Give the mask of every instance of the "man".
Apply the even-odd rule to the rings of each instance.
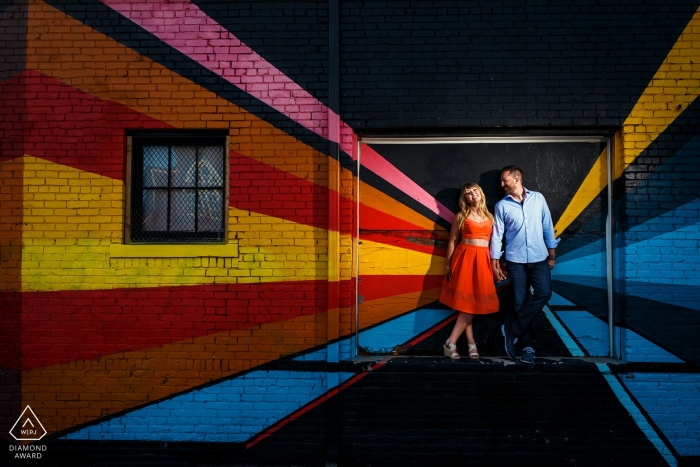
[[[560,241],[555,236],[550,211],[542,194],[528,190],[522,186],[523,172],[516,166],[506,166],[501,171],[501,185],[507,195],[496,204],[493,229],[490,244],[490,254],[494,278],[498,281],[506,279],[500,268],[502,238],[504,234],[506,239],[505,256],[507,270],[514,292],[514,304],[515,316],[503,325],[501,329],[505,340],[505,350],[511,360],[515,361],[515,344],[521,341],[523,349],[522,362],[532,364],[535,359],[534,340],[532,326],[546,303],[551,297],[551,271],[556,261],[555,249]]]

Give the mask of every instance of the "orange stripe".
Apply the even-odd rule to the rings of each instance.
[[[363,275],[360,284],[360,293],[364,298],[365,301],[378,300],[376,299],[387,298],[409,293],[422,291],[426,289],[432,289],[441,287],[444,278],[444,274],[439,275],[423,275],[417,276],[406,275],[402,276],[384,275]]]
[[[383,213],[391,213],[391,216],[397,218],[426,230],[437,230],[446,231],[444,227],[425,217],[408,207],[366,183],[360,182],[360,202],[364,205]],[[359,222],[364,223],[362,217]]]
[[[372,242],[381,243],[419,252],[425,253],[442,257],[446,257],[446,252],[447,242],[441,237],[442,232],[418,231],[378,231],[374,232],[361,232],[361,240],[367,240]]]

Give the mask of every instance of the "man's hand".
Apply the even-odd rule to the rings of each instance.
[[[555,249],[551,248],[548,251],[549,255],[547,259],[551,271],[553,269],[556,263],[556,254]]]

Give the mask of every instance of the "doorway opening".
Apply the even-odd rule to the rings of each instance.
[[[438,302],[446,264],[445,258],[450,226],[457,207],[460,189],[467,182],[477,182],[485,193],[489,210],[504,196],[500,183],[500,168],[510,164],[523,168],[523,187],[543,193],[551,212],[557,237],[561,239],[557,252],[558,260],[552,274],[553,296],[535,325],[539,356],[563,357],[570,356],[617,357],[613,318],[612,201],[609,185],[611,177],[611,139],[605,135],[450,137],[366,137],[359,140],[357,165],[358,221],[356,252],[357,295],[355,349],[357,355],[440,355],[443,343],[451,331],[456,313]],[[512,310],[512,293],[507,280],[497,285],[501,308],[498,313],[474,317],[474,333],[481,353],[485,355],[504,355],[499,326]],[[466,340],[463,335],[457,350],[466,355]]]

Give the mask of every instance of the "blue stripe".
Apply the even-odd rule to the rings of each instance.
[[[700,395],[698,391],[700,384],[700,374],[656,373],[634,373],[632,378],[622,378],[621,381],[634,396],[636,400],[664,434],[667,439],[681,456],[700,456]]]
[[[553,292],[552,295],[551,299],[549,300],[548,305],[553,306],[573,306],[574,304],[556,293]]]
[[[359,336],[359,346],[369,353],[389,353],[397,345],[404,344],[414,337],[422,333],[448,317],[455,312],[449,309],[437,309],[423,308],[411,313],[404,315],[382,324],[361,332]]]
[[[561,311],[556,314],[588,353],[591,356],[609,356],[609,347],[608,324],[586,311]]]
[[[66,435],[64,439],[164,441],[222,442],[243,442],[296,411],[334,387],[352,377],[355,373],[336,373],[332,376],[325,372],[257,371],[224,381],[216,385],[192,391]]]
[[[455,310],[423,308],[387,321],[364,331],[359,332],[359,345],[366,351],[372,353],[390,353],[394,346],[403,344],[434,326],[454,313]],[[354,336],[348,336],[337,343],[340,349],[340,360],[348,360],[354,357],[349,349],[354,349]],[[315,351],[293,358],[298,361],[327,361],[327,349],[324,347]]]
[[[553,314],[546,305],[544,311],[545,315],[569,351],[572,356],[584,356],[584,353],[575,342]]]
[[[683,361],[670,353],[631,330],[625,328],[621,328],[620,333],[620,341],[622,345],[623,353],[622,357],[624,361],[633,362],[656,362],[683,363]]]

